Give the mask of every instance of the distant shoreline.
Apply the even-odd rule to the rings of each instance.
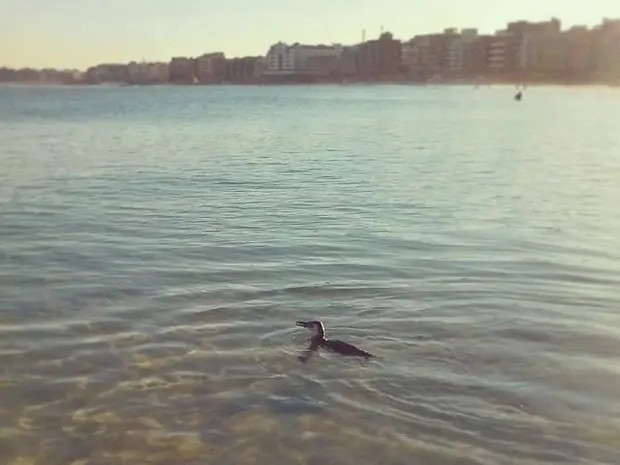
[[[616,88],[620,87],[620,82],[614,83],[594,81],[586,82],[541,81],[496,80],[492,81],[456,80],[426,81],[400,80],[354,80],[342,82],[338,81],[261,81],[202,83],[176,83],[172,82],[166,83],[136,84],[107,82],[103,83],[88,83],[80,82],[68,83],[37,81],[18,81],[0,82],[0,87],[86,87],[103,88],[132,87],[209,87],[226,86],[249,87],[274,86],[385,86],[391,85],[423,87],[429,86],[440,87],[447,87],[462,86],[480,88],[495,86],[532,87],[607,87]]]

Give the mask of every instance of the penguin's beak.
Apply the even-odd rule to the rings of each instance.
[[[299,321],[298,322],[297,320],[296,325],[301,327],[308,328],[311,326],[309,322]]]

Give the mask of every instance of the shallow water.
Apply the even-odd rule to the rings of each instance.
[[[613,464],[620,455],[620,137],[620,92],[602,88],[530,88],[520,103],[512,101],[512,88],[369,86],[292,87],[122,88],[0,88],[0,463],[13,464],[395,464]],[[306,318],[322,318],[330,334],[358,344],[380,357],[367,365],[322,354],[303,366],[297,359],[308,335],[293,322]]]

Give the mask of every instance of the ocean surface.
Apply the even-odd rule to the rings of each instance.
[[[373,464],[390,465],[619,464],[620,456],[620,91],[606,88],[529,87],[522,102],[513,101],[513,87],[336,86],[246,87],[7,87],[0,87],[0,463],[8,465]],[[297,319],[322,319],[330,336],[352,342],[378,356],[367,364],[321,352],[304,365],[296,358],[307,345],[307,331],[294,325]]]

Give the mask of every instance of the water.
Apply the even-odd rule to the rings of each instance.
[[[607,89],[530,88],[518,104],[510,87],[292,87],[128,88],[0,88],[0,463],[13,465],[160,464],[543,464],[613,464],[620,455],[620,278],[620,92]],[[303,318],[323,318],[330,335],[353,342],[379,356],[378,361],[362,364],[323,353],[305,366],[296,360],[308,337],[294,322]]]

